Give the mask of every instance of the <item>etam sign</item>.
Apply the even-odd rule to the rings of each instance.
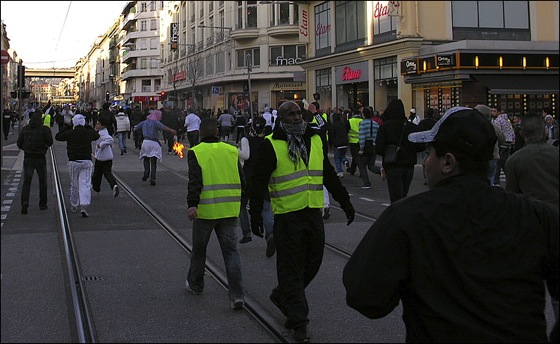
[[[341,84],[352,83],[366,81],[368,80],[368,75],[367,62],[362,62],[358,63],[340,66],[336,66],[336,83]]]

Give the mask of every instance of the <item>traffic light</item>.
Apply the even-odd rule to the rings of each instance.
[[[167,93],[165,91],[161,91],[160,94],[162,102],[163,100],[167,100]]]
[[[20,65],[17,66],[17,85],[18,89],[26,88],[25,87],[25,66],[24,66],[20,64]]]

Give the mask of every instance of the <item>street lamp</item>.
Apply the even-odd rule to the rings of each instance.
[[[245,57],[247,66],[248,78],[248,82],[249,102],[249,109],[252,122],[253,124],[253,116],[252,99],[251,84],[250,73],[252,69],[252,54],[247,53]]]

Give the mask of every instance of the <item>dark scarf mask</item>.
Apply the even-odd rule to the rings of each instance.
[[[290,159],[293,161],[295,166],[297,166],[300,157],[307,166],[309,159],[306,145],[303,137],[307,127],[307,123],[304,121],[300,122],[302,123],[288,124],[280,121],[280,127],[283,129],[287,136],[289,155]]]

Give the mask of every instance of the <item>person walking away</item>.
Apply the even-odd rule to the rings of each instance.
[[[360,176],[363,182],[362,189],[367,189],[371,188],[371,185],[368,174],[368,170],[375,174],[381,175],[381,168],[376,165],[376,160],[375,143],[379,126],[372,118],[373,115],[371,110],[367,106],[363,110],[364,119],[359,123],[359,148],[358,157],[359,155],[358,167],[360,171]],[[372,141],[373,143],[372,148],[374,149],[365,152],[366,141]]]
[[[119,107],[118,111],[115,117],[116,127],[116,135],[118,139],[119,147],[122,155],[127,152],[127,138],[129,134],[131,126],[130,119],[124,111],[122,107]],[[105,123],[107,123],[105,118]]]
[[[144,171],[142,181],[150,180],[150,185],[155,187],[156,183],[157,162],[162,160],[162,147],[159,138],[159,132],[164,131],[169,132],[176,136],[176,130],[170,128],[166,126],[161,122],[162,114],[161,110],[153,110],[146,120],[139,123],[136,127],[137,134],[142,134],[143,140],[139,154],[139,159],[143,161]]]
[[[376,220],[359,243],[343,270],[343,282],[346,292],[346,304],[370,319],[378,319],[386,316],[402,303],[402,311],[406,332],[406,342],[468,343],[477,342],[499,343],[526,342],[548,342],[544,308],[546,283],[553,298],[559,300],[559,217],[558,208],[525,195],[515,194],[487,184],[488,161],[492,159],[496,135],[490,122],[473,109],[454,107],[447,111],[431,130],[409,134],[408,141],[418,144],[427,144],[428,155],[422,161],[426,168],[429,190],[391,204]],[[559,342],[557,337],[550,342]]]
[[[286,318],[285,327],[294,330],[294,340],[301,342],[307,342],[311,339],[307,330],[309,309],[305,293],[305,289],[318,273],[323,257],[325,238],[324,226],[321,211],[323,207],[323,183],[341,206],[348,220],[347,225],[353,222],[355,212],[348,193],[340,181],[327,156],[322,137],[304,121],[299,107],[295,102],[289,101],[282,104],[278,109],[278,122],[271,135],[265,137],[259,152],[251,180],[250,201],[251,228],[253,233],[263,233],[262,209],[267,187],[270,194],[272,210],[274,214],[274,242],[276,249],[276,261],[278,285],[273,290],[270,296],[271,301],[280,309]],[[301,174],[308,177],[300,178]]]
[[[70,178],[70,195],[71,211],[76,213],[79,204],[81,207],[81,213],[82,217],[88,217],[87,207],[91,204],[91,180],[93,165],[92,160],[92,142],[97,140],[101,136],[90,126],[85,124],[85,116],[78,114],[73,117],[73,127],[65,124],[62,130],[54,136],[57,141],[67,141],[67,155],[69,160],[67,164]]]
[[[245,117],[241,111],[237,111],[235,116],[236,130],[236,144],[238,144],[245,135],[245,129],[247,126],[247,121]]]
[[[96,123],[95,129],[101,137],[95,142],[94,164],[94,168],[92,176],[92,189],[96,192],[100,192],[102,177],[105,177],[111,188],[114,197],[119,196],[119,188],[116,179],[112,173],[113,156],[112,145],[114,141],[113,137],[109,135],[106,126],[106,118],[99,118]]]
[[[190,148],[196,146],[199,142],[200,133],[199,129],[200,129],[201,118],[191,109],[188,110],[189,114],[185,118],[184,126],[187,133],[187,138],[189,142]]]
[[[386,177],[391,203],[407,196],[414,174],[414,167],[417,162],[417,153],[424,150],[423,145],[416,145],[408,141],[407,137],[411,133],[421,130],[415,123],[408,122],[404,111],[404,105],[400,99],[394,99],[388,105],[384,112],[387,119],[384,122],[379,128],[375,144],[377,154],[383,155],[382,165],[383,169],[382,174],[382,180]],[[397,156],[397,161],[389,163],[385,161],[385,151],[388,145],[395,145],[400,147]]]
[[[179,129],[179,121],[178,117],[179,117],[177,112],[171,109],[165,109],[162,113],[162,123],[166,126],[170,128],[175,130],[176,133]],[[173,147],[176,140],[176,134],[174,135],[170,132],[164,132],[164,137],[167,144],[167,154],[169,155],[174,154],[178,154],[173,151]]]
[[[21,196],[21,213],[25,215],[28,213],[30,189],[34,171],[37,171],[39,182],[39,209],[43,210],[47,209],[48,198],[47,197],[47,179],[46,154],[48,149],[53,143],[53,139],[51,130],[43,125],[41,115],[41,111],[36,111],[31,117],[28,125],[24,126],[20,132],[17,141],[18,148],[24,151],[23,174],[24,179]]]
[[[3,112],[3,118],[2,127],[4,136],[4,140],[8,140],[8,136],[10,131],[12,119],[13,116],[11,111],[7,108],[5,108]]]
[[[241,143],[238,149],[240,159],[243,163],[243,170],[246,183],[245,188],[242,193],[241,201],[240,214],[239,218],[243,236],[239,243],[247,243],[252,241],[251,232],[252,232],[247,207],[249,200],[250,187],[253,170],[256,168],[255,163],[265,136],[264,133],[266,122],[263,117],[258,117],[254,120],[248,137],[241,138]],[[269,258],[273,256],[275,252],[273,236],[273,215],[270,203],[270,196],[267,189],[267,193],[265,196],[261,215],[263,219],[264,235],[267,243],[266,256]],[[262,237],[263,233],[257,233],[257,236]]]
[[[136,105],[133,110],[130,119],[130,124],[133,138],[135,146],[136,149],[140,149],[142,141],[140,137],[135,134],[136,133],[134,129],[135,129],[136,125],[142,121],[143,120],[143,114],[138,105]]]
[[[232,129],[235,123],[235,118],[224,109],[223,113],[220,115],[218,119],[218,123],[221,129],[221,139],[227,142],[229,141],[229,137],[232,132]]]
[[[264,118],[266,122],[265,129],[265,135],[272,133],[273,125],[274,124],[273,119],[272,112],[271,114],[270,109],[267,105],[267,107],[265,107],[263,112],[262,114],[262,118]]]
[[[332,139],[335,167],[338,177],[343,178],[344,176],[344,167],[348,168],[350,165],[348,158],[347,159],[346,154],[348,147],[348,129],[345,122],[341,121],[342,114],[338,112],[334,112],[332,116],[333,120],[333,130]]]
[[[348,139],[352,160],[349,168],[347,168],[347,172],[354,176],[357,166],[358,168],[359,154],[359,126],[363,118],[361,114],[357,111],[353,111],[353,115],[349,118],[347,122],[348,132]]]
[[[185,285],[187,290],[194,294],[202,294],[204,290],[204,276],[207,246],[213,230],[219,241],[226,270],[228,285],[228,293],[231,308],[235,310],[242,310],[244,303],[244,293],[242,285],[242,275],[240,257],[237,247],[236,222],[239,215],[241,196],[244,179],[236,147],[219,141],[217,123],[216,118],[206,118],[200,122],[201,142],[187,152],[188,166],[188,189],[187,200],[188,206],[187,213],[189,220],[193,221],[192,240],[193,244],[189,269]]]
[[[515,144],[512,146],[511,153],[512,154],[525,146],[525,142],[523,137],[521,134],[521,123],[522,115],[518,113],[513,115],[513,121],[512,125],[514,130],[515,136]]]
[[[499,154],[500,158],[496,167],[496,171],[493,182],[494,186],[500,186],[500,177],[502,169],[506,170],[505,169],[505,163],[509,157],[511,148],[515,143],[515,134],[512,126],[506,113],[501,113],[501,109],[498,107],[492,107],[491,110],[492,123],[496,124],[504,134],[506,139],[506,142],[502,144],[499,144]]]
[[[490,185],[494,185],[494,180],[499,163],[500,157],[500,145],[505,144],[506,139],[504,134],[498,125],[492,122],[491,109],[485,105],[480,104],[475,106],[475,109],[482,115],[491,122],[494,127],[496,136],[497,136],[497,141],[494,148],[493,155],[493,159],[490,160],[489,163],[488,177]]]
[[[65,104],[61,113],[63,120],[63,125],[70,126],[72,126],[72,119],[75,114],[74,113],[70,108],[70,106],[69,104]]]
[[[541,115],[537,113],[531,112],[521,117],[521,135],[526,145],[510,156],[506,163],[505,169],[506,179],[506,190],[516,193],[526,194],[534,198],[552,205],[555,209],[559,209],[560,205],[559,198],[559,176],[560,156],[558,152],[558,148],[546,143],[544,134],[545,130]],[[559,315],[559,305],[557,299],[551,298],[556,321]]]
[[[105,118],[106,122],[106,127],[110,136],[114,136],[114,134],[116,130],[116,122],[115,117],[113,113],[110,109],[110,105],[112,105],[108,102],[106,102],[102,104],[102,109],[99,111],[98,118]]]

